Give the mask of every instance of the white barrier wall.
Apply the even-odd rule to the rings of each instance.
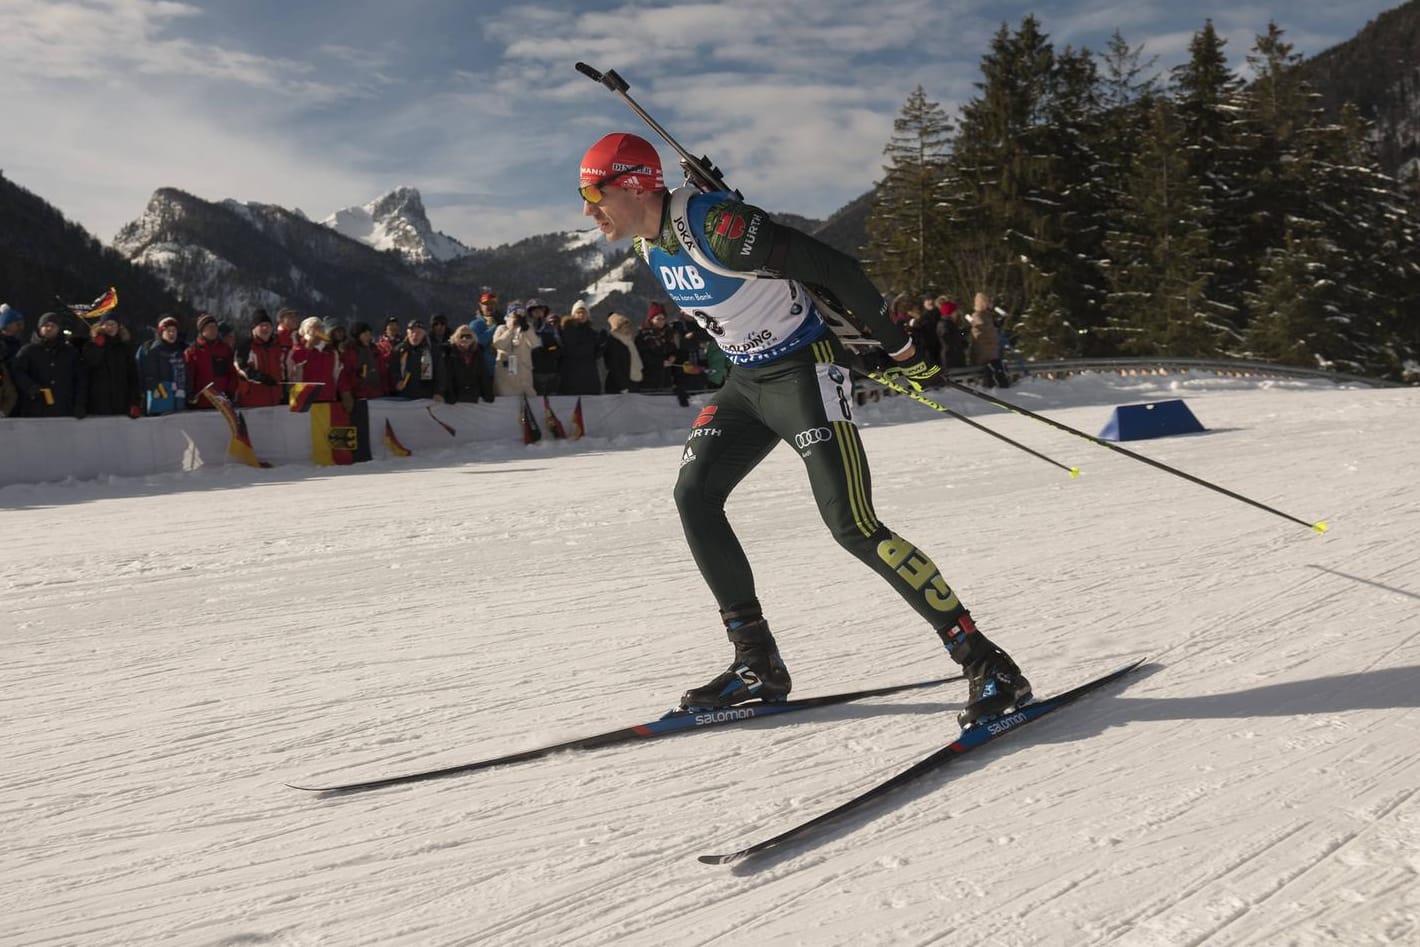
[[[152,418],[0,419],[0,485],[94,479],[107,476],[142,476],[157,473],[190,470],[207,465],[241,463],[228,456],[229,428],[222,416],[212,409]],[[398,440],[415,454],[470,443],[521,444],[520,399],[506,397],[491,403],[444,405],[426,401],[371,400],[370,405],[372,452],[375,459],[389,456],[384,443],[384,425],[388,419]],[[672,396],[624,394],[582,397],[582,410],[587,437],[600,437],[686,430],[698,409],[680,407]],[[276,466],[295,464],[312,465],[309,415],[277,407],[242,410],[257,457]],[[570,434],[575,397],[552,397],[552,408]],[[552,437],[544,426],[542,399],[529,399],[544,438]],[[438,421],[455,430],[452,435]]]

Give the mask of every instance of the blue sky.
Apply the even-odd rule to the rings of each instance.
[[[952,0],[730,0],[715,2],[449,2],[445,0],[214,0],[0,0],[0,165],[9,179],[39,194],[105,241],[140,212],[154,189],[173,185],[211,200],[230,198],[299,207],[316,220],[405,184],[421,189],[434,226],[473,246],[490,246],[538,233],[586,226],[574,191],[579,158],[588,145],[609,130],[650,134],[614,95],[572,70],[577,60],[622,74],[638,101],[690,151],[710,154],[736,188],[767,208],[822,217],[868,189],[879,176],[893,118],[918,83],[951,114],[972,94],[982,51],[997,28],[1034,12],[1055,44],[1101,49],[1116,27],[1163,70],[1184,58],[1189,37],[1210,17],[1228,41],[1229,61],[1240,68],[1253,37],[1274,18],[1300,52],[1311,55],[1348,38],[1399,0],[1308,0],[1183,4],[1151,0],[1049,0],[1033,3]],[[663,148],[669,177],[680,179],[669,148]]]

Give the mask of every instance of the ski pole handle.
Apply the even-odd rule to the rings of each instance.
[[[575,66],[576,70],[604,85],[614,93],[624,93],[630,86],[613,70],[608,70],[605,74],[583,62],[576,62]]]

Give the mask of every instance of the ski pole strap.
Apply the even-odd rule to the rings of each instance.
[[[1078,468],[1066,465],[1020,443],[1007,436],[990,429],[951,409],[929,398],[910,387],[898,383],[879,372],[854,370],[859,374],[883,386],[906,396],[915,401],[940,413],[956,418],[968,425],[1065,471],[1073,478],[1078,478],[1080,472]]]

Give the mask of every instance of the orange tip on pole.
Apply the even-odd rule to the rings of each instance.
[[[1320,534],[1324,534],[1329,529],[1327,521],[1319,521],[1312,526],[1313,530]]]

